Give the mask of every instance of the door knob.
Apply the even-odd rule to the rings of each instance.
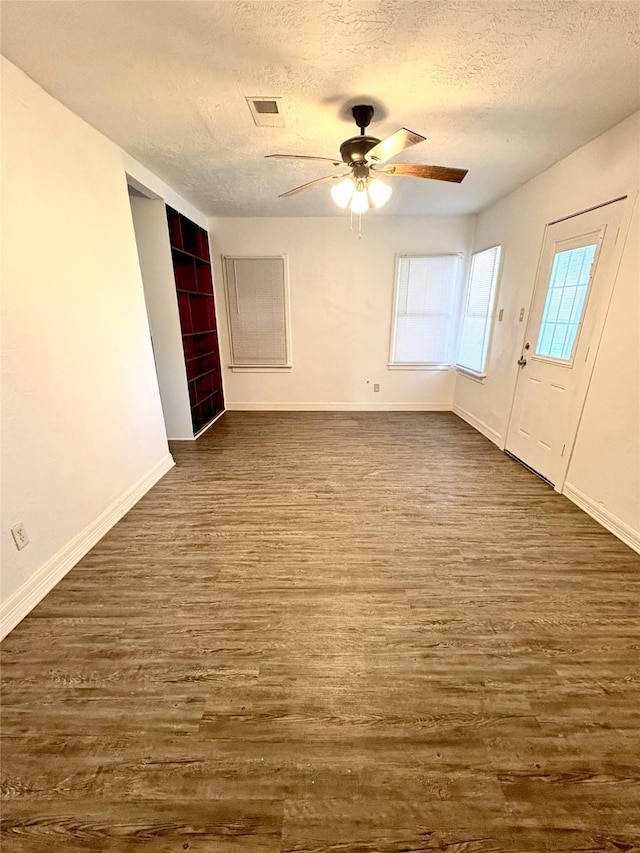
[[[522,356],[518,359],[517,364],[522,367],[526,365],[527,363],[527,359]]]

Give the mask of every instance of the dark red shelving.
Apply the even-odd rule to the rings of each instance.
[[[189,396],[194,433],[198,432],[224,409],[221,373],[208,236],[206,231],[174,209],[167,207],[167,215],[177,294],[184,353],[187,372]]]

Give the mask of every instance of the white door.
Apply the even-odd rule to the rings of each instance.
[[[546,230],[526,333],[524,349],[518,362],[520,367],[507,435],[506,450],[560,489],[564,480],[607,306],[614,278],[614,249],[625,203],[621,200],[548,226]]]

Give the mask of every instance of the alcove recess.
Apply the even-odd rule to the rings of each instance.
[[[167,206],[167,216],[178,303],[183,348],[187,375],[190,406],[194,433],[198,432],[224,410],[224,404],[214,297],[208,238],[206,231],[171,207]]]

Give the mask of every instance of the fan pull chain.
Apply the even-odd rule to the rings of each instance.
[[[358,238],[361,239],[362,237],[362,214],[358,212]],[[350,209],[350,231],[354,231],[353,222],[353,210]]]

